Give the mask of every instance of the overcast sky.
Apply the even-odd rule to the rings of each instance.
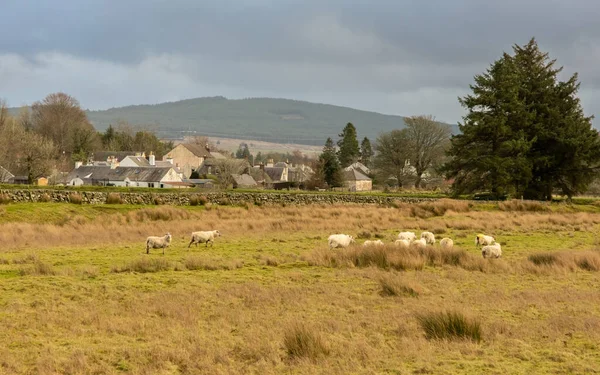
[[[431,114],[441,121],[457,122],[464,113],[456,97],[466,94],[474,76],[483,71],[515,43],[524,44],[532,37],[564,67],[566,75],[578,72],[582,84],[580,93],[586,114],[600,115],[600,5],[597,0],[506,0],[502,1],[462,0],[352,0],[0,0],[0,98],[6,99],[11,107],[29,104],[53,92],[62,91],[76,97],[84,108],[99,109],[135,104],[148,104],[196,97],[221,95],[230,98],[259,97],[280,97],[347,106],[390,114],[408,115]]]

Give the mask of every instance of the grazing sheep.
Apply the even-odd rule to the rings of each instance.
[[[483,246],[482,249],[482,254],[483,258],[500,258],[502,254],[501,245],[498,243],[496,243],[492,245]]]
[[[363,246],[384,246],[384,244],[381,240],[377,239],[379,240],[366,240],[363,244]]]
[[[355,242],[354,238],[352,236],[344,234],[334,234],[329,236],[328,240],[329,248],[331,249],[335,248],[340,247],[344,248],[349,246],[350,244],[354,244]]]
[[[415,233],[413,232],[400,232],[398,236],[398,239],[401,240],[407,240],[412,242],[413,241],[417,238]]]
[[[221,235],[217,229],[212,231],[204,231],[192,232],[191,236],[191,240],[188,246],[188,248],[194,243],[197,247],[199,243],[206,243],[206,248],[209,243],[214,247],[214,241],[215,237],[220,237]]]
[[[156,249],[157,248],[162,248],[163,250],[163,256],[165,253],[165,248],[169,246],[171,242],[172,237],[170,233],[167,233],[166,235],[162,237],[152,236],[148,237],[146,241],[146,251],[148,255],[149,253],[150,248]]]
[[[483,234],[478,234],[477,233],[475,242],[476,246],[482,246],[491,245],[495,243],[495,241],[494,237],[485,235]]]
[[[421,249],[424,249],[427,245],[426,239],[422,238],[414,241],[412,241],[411,246]]]
[[[427,244],[432,245],[435,243],[435,237],[433,233],[431,232],[427,232],[427,231],[421,233],[421,239],[425,239]]]
[[[394,243],[397,247],[398,246],[403,249],[408,249],[410,246],[410,241],[403,239],[399,239],[394,242]]]
[[[453,240],[449,238],[442,238],[444,239],[440,240],[440,247],[444,250],[449,250],[453,248]]]

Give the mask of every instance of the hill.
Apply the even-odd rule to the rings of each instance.
[[[193,99],[152,105],[137,105],[98,111],[89,111],[88,116],[98,130],[103,130],[116,121],[123,120],[133,124],[146,125],[168,137],[176,137],[195,132],[212,137],[241,138],[251,140],[259,140],[280,143],[292,143],[322,145],[327,137],[336,138],[348,121],[354,123],[361,137],[367,136],[373,140],[381,132],[405,127],[403,117],[357,110],[344,107],[293,100],[261,98],[230,100],[223,97]]]

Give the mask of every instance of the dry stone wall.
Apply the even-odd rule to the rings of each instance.
[[[436,198],[419,198],[388,196],[348,194],[328,194],[253,192],[209,192],[153,193],[147,192],[131,193],[91,192],[43,189],[35,190],[0,190],[0,195],[9,201],[16,202],[70,202],[72,194],[78,194],[81,198],[81,204],[105,204],[109,194],[119,195],[123,204],[138,204],[151,205],[155,204],[178,205],[190,205],[190,198],[201,196],[205,197],[207,202],[214,204],[230,204],[237,205],[246,203],[260,205],[297,205],[320,204],[391,204],[398,201],[413,203],[436,200]]]

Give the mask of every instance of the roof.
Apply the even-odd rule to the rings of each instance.
[[[172,167],[117,167],[113,169],[106,166],[80,166],[69,173],[66,181],[70,181],[75,178],[94,180],[121,181],[128,179],[131,181],[156,182],[160,181],[168,174]]]
[[[128,159],[134,162],[137,166],[142,167],[152,167],[148,159],[144,157],[140,156],[130,156],[132,155],[125,157]],[[155,160],[155,167],[172,167],[177,170],[179,169],[175,166],[169,161],[163,161]]]
[[[0,167],[0,182],[8,182],[8,180],[16,176],[13,175],[13,174],[1,166]]]
[[[184,182],[197,185],[214,184],[215,182],[214,180],[210,179],[184,179],[183,182]]]
[[[276,182],[281,180],[284,170],[284,168],[280,167],[264,167],[265,173],[270,177],[272,181]]]
[[[352,169],[345,169],[343,173],[345,181],[371,181],[371,178],[370,178],[359,171],[355,169],[351,168]]]
[[[102,161],[106,162],[109,156],[115,156],[119,162],[125,158],[125,157],[130,156],[135,156],[137,152],[131,151],[99,151],[93,153],[93,161]]]
[[[347,170],[351,168],[359,171],[363,174],[365,174],[365,175],[370,173],[370,169],[366,166],[360,162],[355,162],[345,169]]]
[[[235,185],[240,186],[256,186],[257,184],[253,177],[248,174],[232,174],[231,176],[234,180],[235,181]]]
[[[201,146],[201,145],[189,143],[184,143],[180,144],[187,149],[191,152],[196,156],[198,157],[202,157],[207,158],[205,157],[210,157],[210,151],[206,149],[206,147]]]

